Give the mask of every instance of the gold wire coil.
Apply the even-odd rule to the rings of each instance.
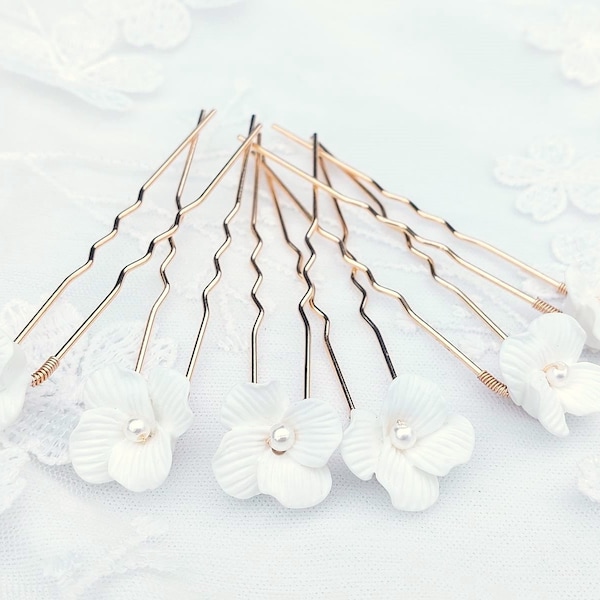
[[[487,387],[493,392],[503,397],[509,397],[509,392],[507,386],[490,373],[486,371],[482,371],[478,376],[478,379]]]
[[[566,283],[562,282],[558,288],[558,292],[562,295],[568,295],[568,291]]]
[[[538,311],[544,313],[558,313],[562,312],[557,308],[550,304],[544,300],[537,298],[534,304],[533,303],[533,308]]]
[[[53,356],[48,358],[42,366],[36,371],[32,375],[32,379],[31,386],[35,387],[43,383],[50,378],[55,371],[56,371],[60,364],[59,360]]]

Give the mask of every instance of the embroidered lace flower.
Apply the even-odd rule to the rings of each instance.
[[[129,490],[139,492],[157,488],[164,482],[170,471],[175,441],[188,429],[193,419],[188,403],[189,381],[182,374],[170,369],[157,368],[151,371],[147,380],[138,373],[115,365],[111,365],[100,369],[90,376],[84,385],[84,403],[86,408],[70,439],[70,450],[73,467],[80,477],[90,483],[98,484],[115,480]]]
[[[287,508],[305,508],[314,506],[324,500],[330,492],[332,481],[327,462],[341,441],[342,428],[334,409],[320,400],[306,399],[291,405],[276,381],[265,384],[244,383],[236,386],[225,399],[221,414],[223,424],[231,429],[224,436],[213,460],[213,469],[218,483],[227,494],[240,499],[246,499],[262,493],[273,496]]]
[[[578,488],[582,493],[593,501],[600,502],[600,456],[590,456],[581,461],[578,466],[579,466],[580,475],[578,481]]]
[[[25,354],[18,344],[14,343],[11,338],[0,332],[0,429],[4,429],[14,423],[22,412],[26,393],[32,378],[28,372]]]
[[[500,368],[514,402],[539,421],[552,434],[565,437],[569,432],[565,418],[565,412],[580,416],[600,411],[600,366],[586,362],[578,362],[586,339],[586,332],[571,316],[555,313],[540,316],[531,323],[527,331],[510,337],[503,342],[500,352]]]
[[[600,159],[594,157],[578,160],[574,160],[574,150],[567,141],[553,139],[534,144],[530,147],[530,156],[526,157],[509,156],[498,160],[494,172],[497,180],[506,185],[524,189],[518,197],[516,204],[518,210],[533,217],[537,221],[544,222],[552,220],[565,211],[570,202],[587,214],[600,214]]]
[[[567,271],[565,279],[569,293],[565,303],[564,312],[574,317],[583,328],[587,335],[586,343],[590,348],[600,349],[600,278],[592,279],[572,265]]]
[[[361,479],[368,480],[375,474],[377,479],[389,494],[394,507],[400,510],[415,511],[425,510],[435,503],[439,495],[438,477],[447,475],[452,468],[469,461],[474,445],[474,432],[471,423],[465,418],[459,415],[448,416],[446,403],[438,387],[429,381],[414,375],[401,375],[392,382],[378,416],[369,410],[357,409],[352,411],[350,425],[345,432],[341,447],[342,457],[352,472]]]
[[[526,34],[527,40],[534,46],[543,50],[561,53],[561,65],[562,71],[566,78],[576,81],[583,85],[588,86],[600,83],[600,11],[597,6],[581,4],[575,4],[567,9],[561,19],[533,25],[528,28]]]

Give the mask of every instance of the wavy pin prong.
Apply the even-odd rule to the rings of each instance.
[[[125,266],[121,271],[113,288],[60,349],[57,353],[49,358],[32,376],[32,384],[37,385],[49,377],[40,380],[40,374],[45,374],[50,363],[54,365],[53,373],[56,369],[57,364],[95,321],[118,294],[128,273],[140,267],[151,259],[157,246],[163,241],[173,236],[178,231],[181,222],[185,215],[199,206],[215,189],[240,157],[252,144],[254,139],[260,131],[262,127],[259,123],[246,138],[196,200],[191,202],[177,211],[174,221],[170,227],[158,235],[150,242],[147,252],[141,257]]]
[[[87,261],[66,277],[54,291],[16,337],[14,341],[20,344],[72,282],[91,268],[95,260],[97,250],[117,236],[121,222],[139,208],[143,202],[145,194],[148,190],[185,149],[196,140],[200,132],[214,116],[215,111],[211,110],[207,115],[202,111],[197,125],[162,164],[140,188],[136,201],[116,216],[111,231],[94,243],[90,248]],[[52,368],[49,363],[46,368]]]
[[[478,365],[415,312],[405,298],[397,291],[380,284],[368,266],[360,261],[348,250],[344,241],[339,237],[319,225],[318,230],[321,235],[338,245],[342,256],[346,262],[366,275],[372,288],[397,300],[411,319],[416,323],[471,370],[482,383],[496,394],[505,397],[509,397],[508,388],[492,374],[478,366]],[[274,172],[265,162],[265,168],[272,178],[286,194],[294,204],[307,219],[311,218],[310,214],[289,188]],[[334,191],[334,197],[338,193]]]
[[[527,303],[535,309],[544,312],[560,312],[559,310],[504,281],[463,258],[445,244],[420,236],[404,223],[384,216],[368,203],[338,191],[267,149],[260,147],[257,151],[269,159],[330,194],[335,196],[340,201],[366,210],[378,221],[404,234],[408,234],[415,240],[421,244],[435,248],[445,253],[461,266],[514,295]]]
[[[325,159],[338,167],[357,182],[361,181],[373,186],[383,197],[403,203],[422,218],[443,226],[453,235],[462,241],[472,244],[495,255],[555,288],[557,292],[564,295],[568,293],[566,284],[553,278],[502,250],[489,243],[458,231],[445,219],[422,210],[410,199],[387,190],[372,178],[364,173],[342,161],[321,145],[321,154]],[[310,150],[310,142],[278,125],[273,125],[274,129],[296,143]],[[553,312],[544,310],[544,305],[540,304],[539,312]]]
[[[313,212],[309,213],[301,204],[304,216],[311,222],[304,236],[305,243],[310,253],[308,260],[304,263],[302,251],[294,244],[289,235],[275,187],[274,182],[281,183],[281,181],[266,164],[262,157],[258,157],[264,166],[268,185],[277,214],[282,233],[287,244],[297,256],[296,269],[297,276],[304,282],[307,288],[298,306],[305,329],[304,398],[310,397],[311,388],[311,327],[305,308],[307,302],[313,311],[323,320],[323,339],[347,403],[350,409],[354,408],[353,400],[331,342],[331,321],[329,317],[318,305],[315,300],[316,288],[310,276],[309,272],[315,261],[317,254],[311,239],[314,232],[320,229],[318,218],[318,190],[313,185]],[[313,171],[316,175],[318,168],[316,146],[313,152]],[[316,145],[317,140],[315,135],[313,139]]]

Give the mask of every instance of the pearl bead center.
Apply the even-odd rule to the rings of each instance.
[[[151,436],[153,432],[151,427],[143,418],[134,418],[129,420],[126,426],[125,433],[126,438],[131,441],[141,443],[146,442]]]
[[[548,365],[543,369],[545,373],[548,383],[553,387],[559,388],[565,385],[569,374],[569,366],[563,362],[559,361]]]
[[[391,435],[392,444],[397,448],[401,450],[405,450],[412,447],[416,443],[416,438],[410,426],[402,420],[398,420],[394,426]]]
[[[268,443],[272,450],[277,453],[282,453],[290,449],[293,445],[295,441],[295,434],[293,430],[284,424],[277,424],[271,429],[270,436],[268,440]]]

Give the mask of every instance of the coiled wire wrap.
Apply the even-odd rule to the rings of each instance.
[[[50,378],[60,365],[60,361],[55,357],[53,356],[48,358],[42,366],[32,374],[31,387],[36,387],[40,385]]]

